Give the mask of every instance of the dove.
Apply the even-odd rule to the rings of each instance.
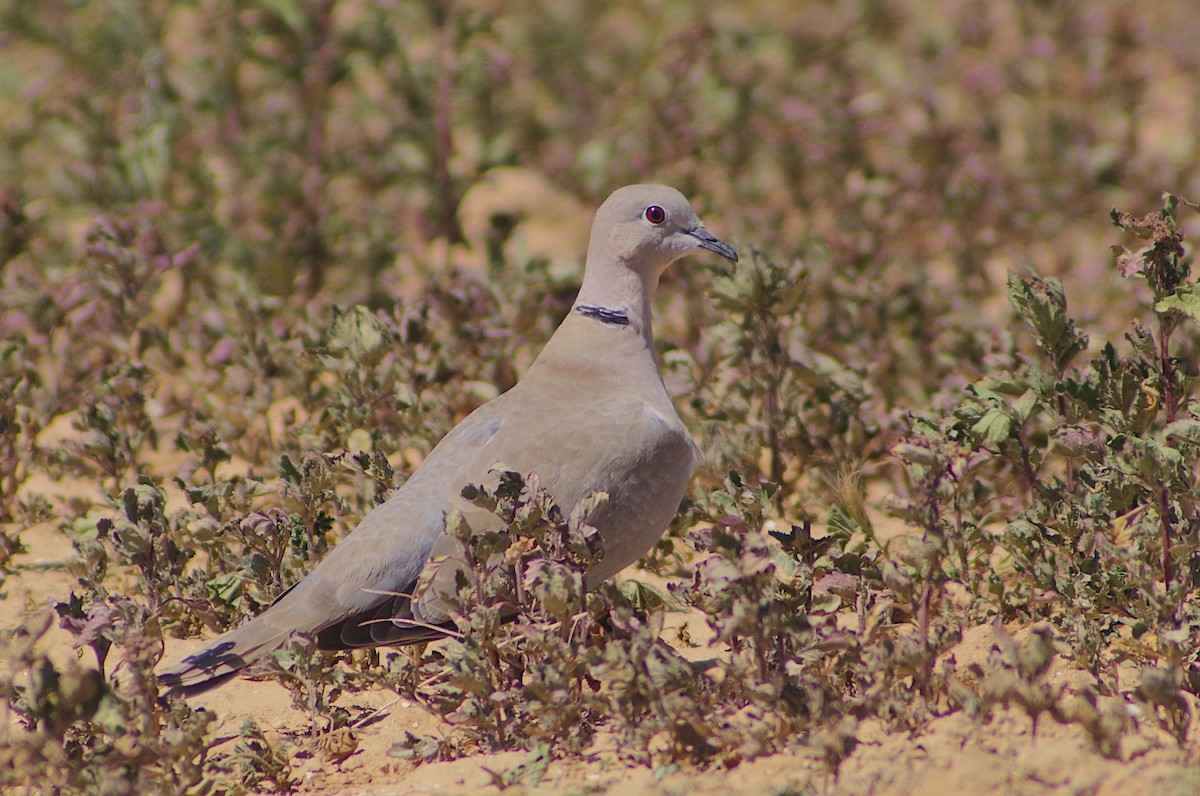
[[[736,263],[736,250],[707,231],[681,192],[663,185],[643,184],[618,188],[598,209],[592,225],[582,284],[569,312],[517,385],[470,413],[439,442],[396,493],[374,509],[307,575],[279,596],[266,610],[159,674],[161,684],[190,696],[220,685],[300,631],[311,635],[319,648],[331,650],[416,643],[441,637],[454,618],[436,594],[414,599],[414,589],[426,566],[443,566],[454,556],[455,540],[446,530],[446,517],[455,510],[471,524],[472,509],[461,494],[465,485],[494,485],[497,465],[536,477],[565,513],[595,492],[609,496],[588,519],[600,535],[604,555],[586,574],[591,588],[638,560],[657,542],[677,512],[693,472],[701,460],[700,452],[676,411],[661,376],[653,346],[650,302],[662,273],[671,263],[691,253],[710,252]]]

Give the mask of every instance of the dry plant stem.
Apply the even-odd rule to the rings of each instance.
[[[373,719],[383,714],[391,708],[402,701],[403,697],[398,697],[385,704],[373,710],[353,723],[349,725],[349,729],[356,729],[360,728]]]
[[[965,583],[974,588],[969,567],[970,557],[967,543],[963,536],[964,519],[959,494],[964,486],[955,472],[952,464],[947,461],[946,470],[947,474],[955,486],[955,499],[953,503],[955,526],[956,532],[953,536],[953,542],[955,549],[958,554],[961,568],[961,576]]]
[[[1064,470],[1064,479],[1067,490],[1070,491],[1074,487],[1075,471],[1075,464],[1073,460],[1069,458],[1065,461]],[[1065,394],[1059,393],[1057,396],[1057,405],[1059,418],[1067,418],[1068,404]],[[1056,381],[1061,381],[1064,375],[1063,371],[1060,369],[1056,376]]]
[[[1176,413],[1175,396],[1175,370],[1170,353],[1169,340],[1174,324],[1166,314],[1159,313],[1159,366],[1162,396],[1166,424],[1173,423]],[[1159,508],[1161,535],[1164,594],[1169,593],[1171,584],[1174,578],[1174,568],[1171,550],[1171,530],[1169,514],[1169,490],[1164,484],[1159,491]]]
[[[771,421],[768,427],[768,443],[770,451],[770,477],[773,484],[779,485],[781,501],[785,496],[783,459],[780,449],[779,429],[780,425],[779,393],[779,378],[773,374],[770,380],[765,398],[766,404],[766,412]]]
[[[1170,352],[1169,339],[1176,324],[1165,314],[1159,314],[1159,363],[1162,385],[1162,401],[1165,413],[1165,421],[1168,425],[1176,419],[1176,393],[1175,389],[1176,375],[1174,364]]]
[[[1033,466],[1029,451],[1029,448],[1022,433],[1018,431],[1015,437],[1020,450],[1022,471],[1024,478],[1027,498],[1031,499],[1036,497],[1038,480],[1037,474]]]
[[[762,306],[760,319],[768,333],[765,347],[765,353],[770,361],[769,379],[765,399],[767,417],[769,421],[768,438],[771,453],[770,474],[771,482],[779,487],[779,500],[783,501],[787,496],[787,488],[785,484],[783,455],[781,451],[779,429],[784,426],[780,397],[780,389],[787,356],[784,350],[779,327],[772,319],[770,307]]]
[[[765,681],[768,676],[768,672],[766,652],[766,641],[760,628],[755,628],[754,635],[755,649],[760,679]]]
[[[923,697],[928,697],[928,687],[932,678],[933,658],[930,654],[929,629],[929,613],[932,589],[927,578],[921,594],[918,612],[919,633],[921,642],[921,681],[919,690]]]
[[[514,569],[515,569],[514,586],[516,601],[518,605],[522,605],[526,604],[526,597],[524,587],[524,583],[526,575],[525,570],[526,568],[524,559],[519,559],[515,562]]]
[[[15,495],[22,483],[17,464],[20,460],[16,448],[16,436],[8,436],[5,441],[5,449],[3,459],[5,466],[6,474],[0,481],[0,522],[11,522],[15,518],[9,508],[11,502],[8,497]]]
[[[1170,505],[1170,494],[1167,485],[1162,485],[1158,491],[1162,552],[1162,562],[1164,585],[1164,594],[1168,594],[1174,577],[1173,557],[1170,550],[1171,538]],[[1172,614],[1178,614],[1176,609]]]
[[[419,627],[435,631],[446,636],[460,640],[465,638],[464,634],[443,626],[406,618],[402,620],[405,627]],[[386,624],[395,621],[394,619],[386,618],[367,620],[362,623],[364,626],[378,624]]]

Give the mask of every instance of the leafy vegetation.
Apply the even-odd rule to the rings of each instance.
[[[0,3],[0,510],[0,589],[31,573],[25,550],[52,534],[75,550],[53,615],[74,640],[76,658],[51,655],[49,613],[24,617],[0,642],[0,785],[64,793],[213,793],[295,789],[294,744],[247,722],[232,748],[211,749],[213,715],[161,694],[151,674],[168,639],[219,631],[263,609],[408,476],[436,440],[472,409],[512,385],[566,312],[577,283],[588,208],[619,184],[654,178],[677,185],[745,256],[737,266],[683,263],[663,279],[656,321],[665,378],[707,459],[670,531],[633,579],[585,592],[581,573],[599,554],[584,507],[555,507],[532,473],[505,473],[497,490],[466,496],[504,521],[508,531],[475,538],[452,520],[474,568],[455,635],[417,656],[404,651],[319,657],[298,637],[256,671],[289,687],[314,745],[332,760],[354,752],[354,724],[338,700],[357,688],[393,688],[443,717],[450,730],[398,739],[392,754],[419,762],[518,747],[532,754],[524,768],[495,774],[498,786],[538,780],[550,759],[583,755],[608,736],[634,766],[727,767],[784,749],[802,749],[835,777],[869,721],[910,733],[958,710],[985,724],[1004,706],[1081,728],[1103,756],[1122,759],[1135,705],[1185,746],[1200,679],[1200,404],[1196,403],[1200,299],[1191,267],[1198,213],[1182,196],[1200,196],[1194,113],[1196,14],[1171,2],[990,5],[910,0],[841,3],[540,3],[184,2]],[[996,641],[986,662],[956,659],[962,635],[988,625]],[[1088,674],[1069,688],[1048,676],[1057,666]],[[690,621],[672,634],[662,627],[685,610]]]

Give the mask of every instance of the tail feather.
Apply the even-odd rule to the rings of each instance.
[[[432,624],[422,623],[414,617],[409,598],[401,594],[386,600],[379,605],[325,628],[317,634],[318,648],[333,650],[380,646],[403,646],[440,639],[448,634],[442,630],[453,631],[453,623]]]
[[[266,621],[279,618],[266,616],[269,611],[220,637],[202,649],[186,657],[177,664],[159,673],[159,682],[170,691],[188,697],[201,694],[230,680],[243,670],[282,645],[295,629],[285,622]],[[340,650],[369,646],[385,645],[400,646],[439,639],[446,635],[436,626],[403,625],[405,617],[400,617],[400,626],[390,620],[396,618],[395,608],[389,601],[383,605],[320,629],[314,635],[318,648],[324,650]]]
[[[199,651],[186,657],[179,663],[158,674],[159,681],[171,691],[192,697],[216,687],[237,675],[240,671],[283,643],[291,631],[269,626],[259,617],[217,639]]]

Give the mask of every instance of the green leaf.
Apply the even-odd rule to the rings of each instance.
[[[1017,538],[1025,540],[1033,540],[1042,536],[1042,530],[1036,525],[1024,519],[1012,519],[1007,524],[1007,532]]]
[[[280,456],[279,470],[281,478],[295,485],[299,485],[302,481],[303,477],[295,464],[287,454]]]
[[[664,590],[653,584],[634,579],[622,580],[618,585],[618,589],[627,600],[638,609],[648,611],[660,608],[665,608],[672,611],[679,610],[678,603]]]
[[[831,533],[841,536],[849,537],[862,530],[858,523],[851,517],[839,506],[835,505],[830,507],[827,517],[826,523]]]
[[[274,13],[293,33],[299,33],[305,28],[305,22],[300,3],[296,0],[259,0],[258,5],[262,8]]]
[[[826,592],[821,595],[813,598],[811,606],[811,611],[831,614],[836,612],[842,606],[842,597],[830,592]]]
[[[997,401],[1006,401],[1010,398],[1020,397],[1030,390],[1025,377],[1018,377],[1009,372],[1005,371],[997,374],[985,376],[969,386],[969,390],[980,398]]]
[[[1165,428],[1165,435],[1167,439],[1200,445],[1200,421],[1191,419],[1184,419],[1172,422]]]
[[[352,361],[368,368],[372,368],[378,364],[389,350],[388,332],[382,320],[369,308],[355,305],[343,313],[336,313],[331,325],[330,336],[330,346],[334,351],[347,355]]]
[[[589,525],[594,515],[609,504],[609,493],[602,491],[588,493],[573,509],[568,519],[569,527],[577,529]]]
[[[1052,277],[1044,278],[1034,275],[1022,277],[1009,273],[1008,284],[1010,302],[1018,314],[1037,334],[1040,346],[1052,361],[1057,371],[1061,373],[1073,358],[1087,347],[1088,338],[1078,331],[1073,320],[1067,314],[1067,302],[1061,281]]]
[[[214,600],[226,606],[233,606],[242,595],[244,588],[244,578],[240,572],[232,572],[209,580],[207,585],[211,592]]]
[[[905,462],[922,465],[929,467],[936,465],[939,461],[937,453],[928,447],[906,443],[900,443],[893,447],[892,452],[895,456]]]
[[[1027,390],[1012,404],[1012,408],[1016,415],[1018,420],[1023,423],[1028,417],[1037,404],[1039,395],[1033,390]]]
[[[1013,419],[1005,409],[996,408],[987,412],[971,429],[973,435],[982,441],[997,444],[1009,438],[1013,424]]]
[[[1154,308],[1157,313],[1166,313],[1173,310],[1183,313],[1196,321],[1200,321],[1200,294],[1196,293],[1195,284],[1180,288],[1173,294],[1165,297],[1156,303]]]
[[[777,580],[788,585],[793,585],[796,578],[797,568],[797,563],[795,559],[778,546],[771,545],[768,549],[770,559],[775,568],[775,576]]]

